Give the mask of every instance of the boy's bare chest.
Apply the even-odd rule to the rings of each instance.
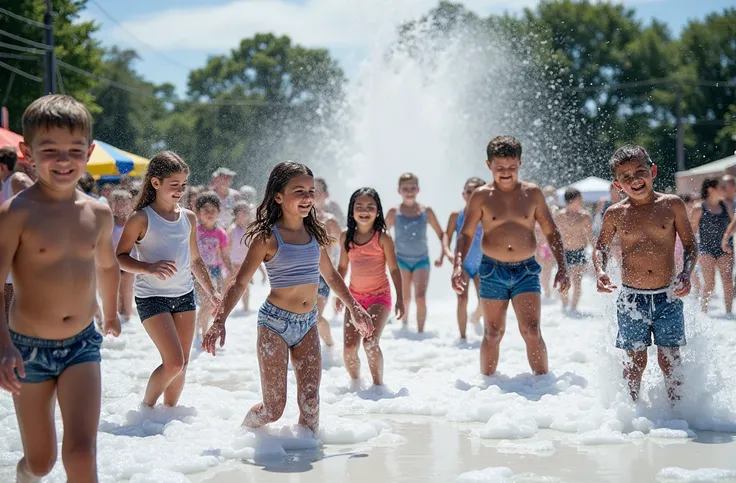
[[[498,224],[510,221],[521,223],[530,222],[534,220],[534,216],[536,204],[530,197],[523,194],[508,194],[497,192],[493,192],[489,196],[485,204],[484,209],[487,221],[493,224]]]
[[[100,232],[96,217],[93,211],[89,209],[75,207],[70,209],[60,209],[56,208],[40,209],[34,214],[26,225],[23,231],[20,248],[21,254],[33,257],[33,261],[53,260],[60,257],[85,258],[93,258]]]
[[[646,210],[634,209],[623,212],[619,224],[619,233],[622,239],[631,243],[654,242],[672,239],[675,231],[674,224],[674,216],[670,210],[663,207],[658,207],[651,210]],[[644,245],[640,248],[647,248]]]

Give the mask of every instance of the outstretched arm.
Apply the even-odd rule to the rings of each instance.
[[[374,329],[371,318],[363,308],[354,298],[350,292],[344,281],[333,264],[325,248],[321,249],[319,265],[320,273],[328,285],[349,310],[352,316],[351,319],[353,324],[360,333],[365,337],[370,337]]]
[[[452,284],[455,291],[460,294],[464,292],[466,283],[462,280],[462,271],[465,258],[472,244],[478,224],[483,214],[483,204],[488,195],[487,189],[476,189],[470,197],[465,210],[464,221],[456,241],[456,246],[454,256],[454,263],[452,279]]]
[[[386,226],[387,231],[391,230],[395,222],[396,214],[396,208],[390,208],[386,216]]]
[[[4,291],[0,291],[0,300],[3,304],[0,308],[0,388],[15,394],[20,394],[21,384],[16,375],[16,369],[21,376],[25,378],[24,365],[22,356],[13,343],[11,339],[4,309],[5,304]],[[16,211],[10,210],[11,202],[6,201],[0,208],[0,251],[0,277],[4,282],[11,270],[12,261],[18,248],[25,215]]]
[[[609,208],[604,215],[601,228],[593,253],[593,262],[596,274],[598,291],[610,293],[616,288],[611,282],[609,277],[606,272],[610,249],[611,244],[617,231],[615,213],[615,208]]]
[[[454,258],[454,254],[450,248],[450,244],[457,228],[457,221],[459,216],[459,212],[452,212],[448,220],[448,223],[444,234],[443,235],[442,242],[443,252],[446,257],[452,262]]]
[[[555,223],[552,215],[543,194],[540,189],[535,188],[532,193],[537,203],[535,213],[535,217],[542,231],[546,237],[550,248],[559,268],[555,277],[555,284],[561,292],[565,292],[569,287],[569,279],[567,276],[567,268],[564,253],[564,249],[561,235]]]
[[[386,233],[382,233],[379,238],[379,243],[383,250],[387,265],[396,293],[396,316],[400,319],[403,317],[405,309],[403,301],[403,289],[401,271],[398,264],[395,252],[395,246],[391,237]]]
[[[673,201],[673,211],[675,216],[674,223],[677,235],[679,236],[683,247],[684,262],[682,272],[687,274],[687,279],[691,276],[697,262],[698,252],[697,243],[687,213],[687,209],[683,201],[678,198]],[[678,293],[677,295],[687,295]]]
[[[190,240],[190,262],[191,270],[196,279],[213,301],[215,305],[219,302],[218,297],[217,290],[212,281],[208,270],[204,262],[201,258],[198,247],[196,225],[196,215],[192,212],[188,210],[184,210],[183,214],[189,217],[191,227]]]

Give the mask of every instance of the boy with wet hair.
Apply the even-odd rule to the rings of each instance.
[[[0,314],[0,387],[12,393],[22,441],[24,455],[17,465],[17,481],[21,483],[36,481],[50,472],[57,458],[54,403],[57,399],[64,424],[62,459],[69,481],[97,481],[96,443],[101,401],[100,376],[100,348],[103,338],[92,322],[96,312],[98,281],[104,309],[104,332],[118,336],[121,330],[117,314],[117,298],[120,273],[112,241],[113,218],[110,208],[78,190],[77,186],[93,150],[90,114],[84,106],[69,96],[49,95],[36,100],[26,110],[22,119],[24,141],[19,145],[25,157],[35,163],[39,181],[0,206],[0,278],[5,278],[12,268],[15,293],[10,308],[9,320]]]
[[[545,374],[548,370],[547,350],[540,329],[541,307],[540,264],[534,259],[537,248],[535,225],[539,223],[558,265],[554,285],[563,293],[569,288],[569,282],[561,237],[541,189],[537,185],[519,180],[522,148],[519,141],[510,136],[498,136],[488,144],[486,163],[493,175],[493,182],[476,189],[468,202],[463,225],[456,245],[452,283],[456,293],[463,293],[468,286],[462,275],[463,265],[479,222],[483,228],[482,250],[483,254],[480,269],[480,296],[483,306],[485,327],[481,349],[481,372],[485,375],[494,374],[498,364],[500,343],[505,331],[507,309],[511,301],[517,317],[521,334],[526,344],[528,361],[535,374]]]
[[[572,282],[573,294],[571,302],[567,293],[562,294],[563,313],[576,317],[582,315],[576,310],[581,296],[582,277],[588,264],[586,250],[587,246],[594,244],[591,215],[584,209],[582,193],[574,188],[568,188],[564,194],[565,208],[557,212],[555,219],[560,231],[565,249],[565,258]]]
[[[669,398],[673,401],[679,399],[680,381],[677,374],[680,363],[679,347],[686,345],[682,298],[690,292],[692,275],[697,259],[697,246],[685,204],[678,196],[654,192],[653,182],[658,170],[643,147],[628,145],[620,148],[614,153],[610,161],[615,186],[626,193],[627,198],[611,206],[605,213],[600,234],[596,244],[593,260],[597,275],[598,292],[611,293],[617,289],[606,272],[610,246],[614,238],[618,234],[622,255],[622,288],[617,301],[618,334],[615,346],[626,351],[627,357],[623,373],[633,400],[638,400],[642,376],[647,364],[647,347],[654,341],[658,348],[658,361],[665,378]],[[683,269],[676,276],[675,246],[679,235],[684,253]]]

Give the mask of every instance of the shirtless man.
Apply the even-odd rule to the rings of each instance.
[[[481,372],[485,375],[494,374],[498,364],[500,343],[505,331],[507,311],[510,299],[518,320],[520,332],[526,344],[528,361],[535,374],[545,374],[548,370],[547,352],[540,328],[541,308],[539,275],[542,267],[534,259],[536,250],[535,223],[539,224],[559,265],[554,284],[561,292],[567,291],[569,284],[561,237],[541,190],[536,185],[518,180],[522,148],[518,140],[510,136],[500,136],[492,139],[487,148],[487,165],[493,174],[493,182],[475,190],[469,200],[462,229],[457,241],[452,279],[453,287],[457,293],[462,293],[468,287],[462,274],[464,260],[472,243],[477,224],[481,223],[483,228],[480,296],[483,306],[485,327],[481,349]]]
[[[20,165],[15,147],[4,147],[0,149],[0,181],[2,181],[2,187],[0,193],[0,205],[11,198],[24,189],[32,185],[32,179],[18,169]],[[5,300],[4,307],[6,320],[7,320],[10,304],[13,294],[12,275],[9,273],[6,279],[4,290]]]
[[[117,336],[120,331],[117,309],[119,270],[112,243],[113,216],[109,208],[76,189],[92,151],[91,116],[84,106],[69,96],[49,95],[34,101],[26,110],[22,119],[24,142],[19,146],[27,159],[35,161],[39,181],[0,206],[0,277],[5,278],[12,268],[15,290],[8,321],[0,314],[0,388],[12,393],[22,441],[24,455],[17,465],[17,482],[36,482],[51,471],[57,458],[54,404],[58,400],[64,426],[62,457],[69,482],[97,482],[96,443],[101,401],[100,374],[100,348],[103,338],[92,322],[97,309],[98,280],[103,302],[105,332]]]
[[[690,280],[697,258],[697,245],[684,203],[679,197],[655,192],[651,186],[658,171],[645,149],[638,146],[624,146],[616,151],[610,161],[616,187],[624,191],[628,197],[608,209],[604,216],[601,232],[596,244],[593,260],[597,275],[598,292],[610,293],[617,289],[606,272],[611,243],[618,233],[622,255],[622,288],[617,301],[618,333],[616,347],[626,350],[627,356],[623,372],[633,401],[638,399],[642,377],[647,363],[647,348],[653,341],[658,347],[658,363],[665,377],[668,395],[672,401],[679,399],[678,388],[680,384],[676,370],[680,363],[679,347],[686,345],[682,297],[690,293]],[[677,276],[675,255],[676,235],[680,238],[684,253],[683,269]]]
[[[569,188],[564,195],[566,207],[555,215],[555,219],[560,231],[565,249],[565,258],[570,274],[573,291],[572,301],[568,306],[569,298],[567,293],[562,294],[563,313],[568,313],[572,316],[580,316],[577,307],[581,294],[582,277],[588,263],[586,252],[586,246],[593,245],[592,216],[583,208],[583,200],[581,192],[574,188]]]

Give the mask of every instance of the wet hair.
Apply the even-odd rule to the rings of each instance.
[[[85,172],[79,180],[77,185],[80,190],[86,194],[90,194],[93,193],[95,186],[95,181],[93,177],[89,172]]]
[[[495,158],[515,158],[520,159],[522,154],[522,147],[520,142],[512,136],[497,136],[490,141],[487,147],[487,158],[490,162]]]
[[[400,175],[398,183],[400,187],[402,183],[407,182],[415,182],[417,185],[419,182],[418,178],[415,174],[408,172],[405,173],[401,175]]]
[[[235,203],[233,207],[232,214],[233,212],[233,217],[236,217],[239,213],[244,212],[250,212],[251,206],[247,201],[240,201],[236,203]]]
[[[10,146],[0,148],[0,163],[6,166],[10,172],[14,171],[18,158],[17,152],[15,148]]]
[[[678,195],[680,198],[684,203],[690,203],[694,201],[694,199],[692,195],[688,193],[682,193]]]
[[[580,197],[582,196],[581,192],[575,188],[569,188],[565,191],[564,196],[564,200],[566,204],[568,204],[574,201]]]
[[[347,226],[345,243],[344,245],[346,252],[350,251],[351,247],[354,243],[354,236],[357,229],[357,222],[354,216],[354,209],[355,203],[358,197],[365,195],[372,197],[376,204],[377,212],[377,216],[374,221],[373,228],[376,232],[381,233],[386,232],[387,228],[381,201],[377,191],[372,188],[366,187],[357,190],[352,194],[349,203],[347,217]]]
[[[151,159],[143,180],[140,193],[135,206],[135,211],[138,211],[151,204],[156,200],[156,191],[152,185],[152,179],[155,178],[161,181],[177,173],[189,173],[189,167],[176,153],[169,151],[165,151],[157,154]]]
[[[133,199],[133,196],[131,192],[126,190],[120,189],[116,189],[111,192],[110,197],[110,201],[116,202],[120,202]]]
[[[704,179],[702,183],[701,190],[701,198],[704,202],[707,199],[710,189],[717,189],[720,184],[720,178],[714,177],[709,177]]]
[[[207,205],[211,205],[217,208],[219,212],[221,209],[221,201],[219,197],[216,192],[212,191],[206,191],[199,194],[198,195],[195,202],[195,210],[198,211],[205,207]]]
[[[92,133],[92,116],[84,105],[69,95],[52,94],[38,98],[27,107],[22,117],[22,127],[25,144],[30,144],[39,129],[64,128],[72,132],[80,132],[90,144],[93,138]]]
[[[478,177],[471,177],[465,182],[465,186],[471,185],[477,188],[486,184],[486,182],[482,179]]]
[[[651,167],[653,163],[646,149],[640,146],[628,144],[623,146],[622,146],[616,150],[610,159],[609,163],[613,174],[615,175],[617,168],[631,161],[643,161],[647,166]]]
[[[272,227],[282,217],[283,213],[280,204],[275,201],[277,193],[282,193],[289,181],[295,176],[302,175],[313,177],[313,172],[305,165],[291,161],[285,161],[277,164],[272,170],[269,176],[265,190],[264,198],[256,210],[256,219],[249,224],[243,237],[243,241],[246,246],[251,246],[252,241],[258,237],[269,238],[272,234]],[[323,224],[317,220],[316,209],[312,207],[303,222],[306,229],[316,240],[319,245],[323,247],[328,245],[333,241],[328,235]]]

